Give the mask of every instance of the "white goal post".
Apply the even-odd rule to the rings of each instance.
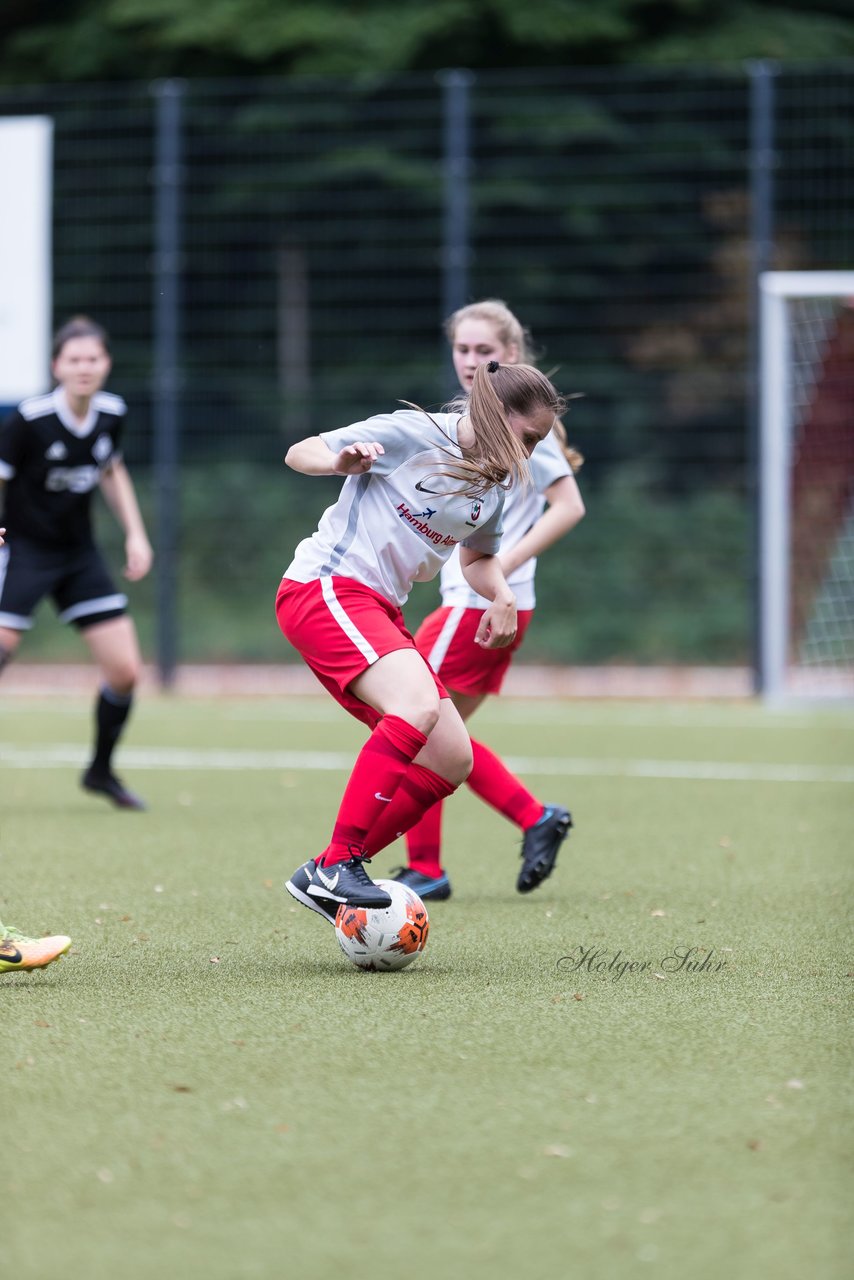
[[[770,272],[760,275],[759,461],[759,687],[765,700],[775,702],[793,698],[854,697],[854,271]]]

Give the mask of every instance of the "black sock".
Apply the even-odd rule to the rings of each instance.
[[[132,706],[133,694],[122,695],[116,693],[107,686],[103,686],[99,694],[95,712],[96,732],[95,753],[90,766],[91,771],[102,775],[111,773],[111,758]]]

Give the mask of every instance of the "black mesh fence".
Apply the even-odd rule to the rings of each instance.
[[[589,516],[541,565],[538,617],[523,653],[536,661],[743,662],[751,658],[753,323],[756,268],[839,269],[854,266],[854,79],[851,66],[665,70],[558,70],[420,75],[379,83],[256,80],[17,89],[0,93],[0,115],[49,115],[54,123],[54,314],[57,322],[80,310],[94,315],[114,336],[114,388],[131,404],[127,455],[151,522],[161,565],[173,569],[177,596],[146,583],[133,598],[149,657],[171,628],[180,660],[289,658],[272,617],[272,599],[295,542],[307,533],[336,486],[288,474],[281,459],[291,440],[390,408],[402,397],[435,407],[455,390],[441,324],[449,309],[480,296],[502,296],[531,330],[541,363],[565,391],[580,392],[566,426],[588,461],[579,477]],[[178,462],[167,502],[181,514],[175,546],[156,493],[164,488],[162,433],[173,421]],[[435,588],[415,588],[409,611],[413,624],[435,601]],[[39,627],[29,640],[30,653],[49,652],[54,628]],[[766,208],[757,211],[756,173],[768,176]],[[773,139],[771,155],[757,151],[758,122]],[[755,92],[760,73],[771,87],[767,101]]]

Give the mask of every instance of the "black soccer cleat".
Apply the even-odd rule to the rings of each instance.
[[[311,897],[356,907],[385,909],[391,906],[391,896],[371,880],[365,869],[363,856],[353,853],[348,860],[325,867],[316,865],[307,893]]]
[[[451,897],[452,889],[450,881],[446,873],[442,873],[439,877],[430,877],[411,867],[397,869],[391,873],[391,878],[409,887],[423,900],[446,900]]]
[[[310,859],[295,871],[285,885],[286,889],[298,902],[319,914],[334,926],[337,913],[340,903],[308,896],[308,891],[316,870],[316,863],[315,859]]]
[[[319,866],[315,860],[310,860],[302,866],[286,884],[288,891],[299,901],[315,910],[334,915],[341,904],[357,907],[385,909],[391,905],[391,896],[372,881],[365,870],[362,856],[354,855],[347,860],[325,867]]]
[[[105,796],[117,807],[128,810],[145,811],[147,807],[146,803],[139,796],[127,789],[121,781],[113,774],[108,772],[102,773],[89,768],[81,777],[81,786],[91,793]]]
[[[525,832],[521,852],[523,863],[517,881],[517,890],[521,893],[531,892],[552,874],[560,847],[573,824],[571,814],[564,808],[548,804],[542,818]]]

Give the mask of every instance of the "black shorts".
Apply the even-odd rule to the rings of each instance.
[[[0,548],[0,626],[19,631],[32,629],[34,610],[45,597],[51,596],[61,620],[82,629],[97,623],[121,616],[127,611],[127,597],[116,589],[109,572],[97,548],[91,544],[70,549],[49,546],[16,537]]]

